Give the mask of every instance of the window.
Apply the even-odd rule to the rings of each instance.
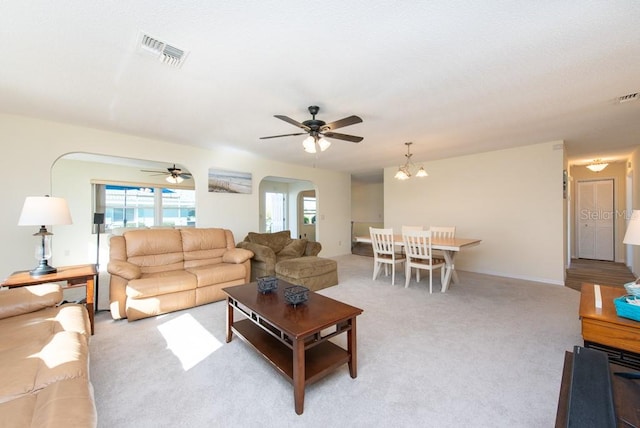
[[[159,226],[195,226],[196,219],[195,198],[195,190],[126,186],[106,184],[94,184],[95,206],[95,212],[105,212],[105,231],[123,227],[129,228]]]

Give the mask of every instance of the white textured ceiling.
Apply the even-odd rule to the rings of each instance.
[[[0,4],[0,112],[37,117],[205,147],[229,145],[278,160],[365,175],[404,162],[405,141],[412,141],[415,162],[563,139],[571,161],[578,163],[601,157],[613,159],[627,154],[640,143],[640,101],[616,104],[616,97],[640,91],[640,1],[445,1],[399,2],[370,0],[280,1],[217,1],[133,0],[129,2],[50,0],[46,1],[2,0]],[[356,113],[365,121],[337,131],[365,137],[360,144],[334,140],[331,148],[317,156],[302,152],[301,136],[259,141],[261,136],[298,132],[298,128],[272,117],[277,113],[301,121],[309,119],[308,105],[319,105],[318,118],[330,122]],[[189,52],[182,68],[168,67],[137,46],[141,31]]]

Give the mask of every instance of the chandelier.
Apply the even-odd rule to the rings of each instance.
[[[415,166],[411,160],[412,155],[410,152],[410,146],[414,143],[410,142],[406,142],[405,144],[407,147],[407,154],[405,154],[406,160],[405,164],[402,166],[400,166],[394,177],[395,178],[401,180],[407,180],[412,176],[411,169],[415,169]],[[424,169],[422,165],[414,176],[419,177],[425,177],[429,175]]]
[[[604,162],[600,159],[597,159],[587,166],[588,169],[594,172],[599,172],[606,168],[608,165],[608,163]]]

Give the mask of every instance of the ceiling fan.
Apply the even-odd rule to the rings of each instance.
[[[182,172],[182,169],[176,167],[175,163],[172,167],[168,167],[166,173],[165,171],[151,170],[140,170],[144,172],[156,173],[152,175],[166,175],[166,181],[176,184],[181,183],[185,179],[191,179],[193,174],[186,172]]]
[[[312,119],[300,122],[283,115],[275,115],[275,117],[291,124],[304,130],[305,132],[287,134],[262,137],[259,139],[267,139],[308,134],[310,135],[303,142],[304,150],[310,153],[316,153],[316,146],[320,147],[320,151],[324,151],[332,144],[324,138],[329,138],[342,140],[357,143],[363,140],[363,137],[356,136],[333,132],[333,130],[362,122],[360,117],[353,115],[333,122],[327,123],[324,121],[316,119],[316,115],[320,109],[318,106],[308,106],[309,113],[312,115]]]

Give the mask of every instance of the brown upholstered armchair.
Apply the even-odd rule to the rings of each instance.
[[[251,251],[255,254],[251,261],[251,281],[255,281],[256,278],[263,276],[275,276],[275,265],[281,261],[296,258],[310,256],[317,256],[322,248],[320,242],[310,241],[306,239],[292,239],[290,230],[271,233],[258,233],[250,232],[243,241],[238,243],[237,247],[246,249]]]

